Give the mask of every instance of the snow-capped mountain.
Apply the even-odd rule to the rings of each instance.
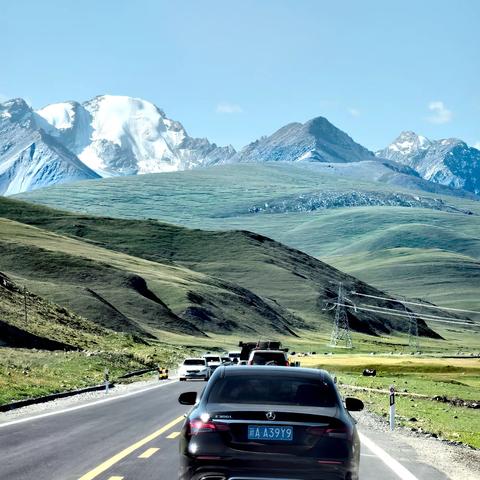
[[[205,139],[191,138],[180,123],[168,118],[163,111],[150,102],[134,97],[103,95],[82,103],[71,101],[49,105],[35,112],[20,98],[0,104],[0,195],[10,195],[58,183],[109,176],[141,174],[174,171],[227,163],[267,162],[271,161],[294,162],[318,168],[326,168],[328,172],[410,188],[461,195],[465,195],[465,190],[476,193],[480,192],[480,152],[455,139],[432,141],[411,132],[404,132],[390,147],[375,154],[357,143],[323,117],[317,117],[305,123],[291,123],[281,128],[273,134],[249,144],[237,153],[231,146],[219,147]]]
[[[78,180],[98,178],[99,176],[85,165],[70,151],[39,127],[43,122],[22,99],[14,99],[0,105],[0,195],[9,195],[35,189],[57,183],[61,183]]]
[[[304,123],[291,123],[281,128],[270,136],[261,138],[245,147],[235,155],[228,159],[228,163],[232,162],[299,161],[330,162],[338,163],[363,161],[376,159],[372,152],[355,142],[345,133],[336,127],[323,117],[318,117]]]
[[[376,152],[377,157],[385,158],[409,166],[414,169],[425,179],[440,184],[480,194],[480,150],[469,146],[464,142],[455,138],[436,140],[431,140],[410,131],[400,133],[399,137],[391,144],[383,150]]]
[[[83,163],[103,176],[141,174],[183,170],[225,161],[235,153],[234,147],[219,147],[205,139],[191,138],[187,133],[181,123],[167,118],[164,112],[152,103],[141,99],[124,96],[105,95],[96,97],[82,104],[75,102],[68,102],[53,104],[37,111],[47,124],[45,128],[53,136],[80,158]]]

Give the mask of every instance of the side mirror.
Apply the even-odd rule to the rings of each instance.
[[[363,410],[364,406],[363,402],[360,400],[356,398],[351,397],[347,397],[346,399],[345,397],[345,405],[347,410],[350,411],[359,411]]]
[[[196,402],[197,396],[197,392],[185,392],[181,394],[180,395],[178,399],[179,403],[183,405],[194,405]]]

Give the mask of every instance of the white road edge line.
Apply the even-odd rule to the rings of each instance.
[[[107,398],[76,406],[72,407],[45,413],[3,423],[0,423],[0,428],[8,427],[9,426],[39,419],[51,416],[70,412],[90,407],[109,402],[128,397],[143,393],[144,392],[169,385],[177,382],[177,380],[173,380],[168,382],[127,393],[118,395],[113,397]]]
[[[359,437],[362,444],[364,445],[373,453],[389,468],[402,480],[419,480],[415,476],[395,459],[375,443],[370,439],[361,433],[359,431]]]

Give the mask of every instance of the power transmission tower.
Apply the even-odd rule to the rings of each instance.
[[[336,346],[344,340],[347,348],[352,348],[353,346],[347,313],[345,307],[346,298],[342,282],[340,282],[339,285],[335,316],[333,330],[331,336],[331,345]]]
[[[406,313],[407,313],[409,320],[409,346],[414,352],[418,352],[420,348],[419,342],[418,327],[418,320],[417,316],[408,309],[404,303],[403,305]]]

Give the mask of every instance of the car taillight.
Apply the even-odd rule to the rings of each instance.
[[[285,366],[290,366],[290,364],[287,360],[285,363]]]
[[[217,423],[210,421],[205,422],[200,419],[189,420],[189,433],[192,435],[196,435],[200,433],[218,432],[227,431],[229,430],[229,426],[223,423]]]
[[[318,427],[310,427],[307,429],[307,433],[317,436],[323,436],[331,438],[346,439],[346,440],[351,439],[352,432],[347,428],[345,427],[340,428]]]

